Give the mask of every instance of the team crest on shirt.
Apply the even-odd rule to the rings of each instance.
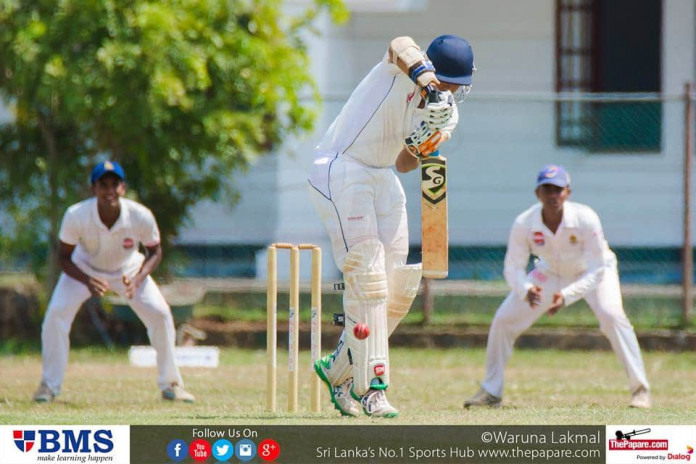
[[[545,243],[545,241],[543,232],[539,231],[535,231],[533,234],[533,240],[536,245],[543,246]]]
[[[135,243],[133,239],[128,237],[123,240],[123,247],[124,249],[128,249],[133,248],[133,247]]]
[[[569,240],[570,244],[573,245],[577,244],[578,240],[576,236],[573,234],[571,234]]]

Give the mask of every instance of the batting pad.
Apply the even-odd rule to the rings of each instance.
[[[388,334],[391,335],[400,322],[407,314],[418,292],[422,274],[422,264],[418,264],[401,266],[394,269],[388,274],[388,295],[387,304]]]
[[[346,381],[348,378],[352,376],[352,369],[347,352],[346,339],[345,341],[346,334],[345,329],[341,335],[336,349],[333,354],[333,359],[329,368],[326,372],[327,377],[332,385],[339,385]]]
[[[369,240],[353,246],[347,254],[344,266],[344,274],[346,289],[344,296],[345,328],[347,346],[350,350],[353,366],[354,393],[361,396],[368,392],[372,379],[380,379],[383,389],[389,385],[388,333],[387,328],[387,278],[385,270],[385,257],[383,245],[377,240]],[[362,340],[356,338],[353,331],[358,323],[366,324],[370,331],[369,336]]]

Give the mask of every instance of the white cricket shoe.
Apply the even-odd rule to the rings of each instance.
[[[168,387],[162,390],[162,397],[164,400],[175,401],[179,401],[189,403],[195,403],[195,397],[191,394],[186,391],[180,386],[175,382]]]
[[[339,411],[344,416],[359,416],[361,413],[361,409],[357,401],[352,398],[350,393],[353,383],[352,377],[341,384],[337,386],[332,385],[328,378],[327,371],[331,363],[330,354],[316,361],[314,367],[316,373],[329,390],[330,397],[335,409]]]
[[[386,397],[384,390],[380,389],[370,389],[366,394],[362,396],[360,402],[362,406],[364,413],[369,416],[376,417],[394,418],[398,416],[399,411],[389,403]]]
[[[344,415],[351,416],[359,416],[361,413],[361,409],[359,403],[352,398],[350,394],[353,384],[353,378],[351,377],[340,385],[331,387],[333,388],[332,400],[336,408]]]
[[[39,386],[34,395],[33,400],[38,403],[48,403],[54,401],[55,395],[43,381]]]
[[[501,406],[502,398],[492,395],[482,388],[473,396],[469,399],[465,401],[464,406],[466,408],[484,406],[492,407],[493,408],[497,408]]]
[[[632,398],[630,403],[630,407],[635,408],[644,409],[648,409],[652,407],[650,393],[645,387],[641,386],[632,394]]]

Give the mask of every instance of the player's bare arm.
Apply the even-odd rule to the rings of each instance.
[[[406,173],[412,171],[418,167],[420,162],[418,157],[414,156],[407,148],[403,148],[396,160],[395,165],[397,172],[402,173]]]
[[[109,289],[109,285],[105,280],[95,277],[91,277],[78,268],[72,260],[72,256],[75,246],[60,241],[58,255],[59,263],[63,272],[87,286],[92,295],[99,297],[103,296]]]
[[[565,300],[561,292],[556,292],[553,296],[553,300],[551,305],[546,312],[551,316],[555,315],[565,304]]]
[[[125,275],[123,277],[123,282],[126,287],[126,294],[128,298],[132,297],[145,279],[158,267],[162,259],[162,252],[161,245],[157,244],[149,247],[145,247],[146,251],[145,259],[139,271],[132,279]]]
[[[535,308],[540,304],[541,298],[542,288],[538,286],[533,286],[528,290],[526,298],[531,308]]]

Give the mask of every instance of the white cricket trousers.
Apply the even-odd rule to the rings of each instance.
[[[486,376],[481,386],[489,393],[501,398],[504,386],[504,369],[512,354],[515,340],[540,317],[544,314],[551,304],[553,295],[571,282],[576,280],[578,276],[566,279],[553,274],[535,269],[529,275],[535,283],[542,288],[542,298],[540,303],[534,310],[515,293],[511,292],[497,310],[490,329],[487,343]],[[606,269],[601,280],[595,289],[587,294],[585,299],[599,321],[600,330],[608,339],[628,377],[630,391],[634,392],[642,386],[649,390],[648,383],[639,345],[633,328],[625,313],[623,308],[617,269],[615,265]]]
[[[385,252],[385,268],[389,282],[395,270],[405,265],[408,253],[408,230],[405,193],[397,176],[391,168],[371,168],[344,156],[338,156],[323,174],[317,177],[328,184],[328,192],[321,192],[310,184],[308,188],[310,197],[331,239],[334,260],[342,273],[349,249],[360,242],[377,239],[383,244]],[[332,385],[338,385],[351,376],[351,365],[349,361],[343,333],[334,354],[334,361],[327,373]],[[396,320],[387,320],[388,327],[396,327],[403,315]],[[388,328],[380,332],[388,339]],[[374,330],[372,337],[377,336],[378,331]]]
[[[87,286],[62,272],[52,295],[42,326],[42,357],[43,369],[42,380],[56,396],[60,393],[68,361],[70,342],[69,335],[73,321],[80,307],[91,295]],[[128,300],[131,307],[146,326],[150,342],[157,352],[157,362],[159,373],[158,384],[160,389],[164,389],[173,383],[177,383],[183,387],[183,382],[175,362],[174,346],[175,342],[175,329],[171,311],[154,280],[148,276],[132,298]],[[120,279],[108,280],[109,288],[121,296],[125,296],[125,287]]]
[[[363,165],[344,156],[338,156],[331,164],[330,170],[327,174],[329,190],[328,196],[309,185],[309,194],[320,218],[324,224],[331,240],[334,259],[341,272],[349,249],[357,243],[375,238],[382,243],[385,249],[386,273],[405,264],[408,253],[408,230],[405,194],[398,178],[391,168],[374,168]]]

